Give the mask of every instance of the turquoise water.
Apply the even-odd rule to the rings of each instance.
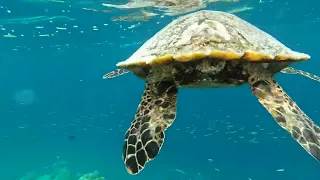
[[[289,180],[302,179],[319,180],[319,164],[295,142],[287,132],[280,128],[270,115],[257,101],[250,91],[248,86],[234,88],[208,89],[180,89],[178,99],[178,116],[174,123],[166,133],[166,138],[163,148],[155,160],[147,164],[145,169],[138,175],[132,176],[126,172],[121,156],[124,135],[134,115],[144,87],[144,82],[131,74],[108,80],[101,79],[104,74],[115,69],[115,64],[127,58],[154,34],[178,16],[156,16],[147,21],[122,22],[112,21],[112,17],[131,13],[135,10],[119,10],[103,7],[102,2],[113,3],[109,1],[74,1],[62,2],[0,0],[0,119],[2,123],[0,127],[0,180],[18,180],[32,171],[37,176],[53,173],[61,173],[60,167],[67,167],[72,180],[85,173],[97,171],[108,180],[136,179],[143,180],[151,179],[160,180],[236,180],[240,179],[265,180],[274,179]],[[307,53],[312,58],[308,61],[293,66],[319,75],[320,9],[319,3],[315,0],[303,1],[264,0],[263,4],[256,0],[241,0],[237,3],[219,3],[211,5],[205,9],[228,11],[238,7],[252,7],[253,9],[236,13],[240,17],[269,33],[294,50]],[[282,74],[277,74],[276,78],[285,90],[316,123],[320,125],[319,94],[320,84],[301,76]],[[93,8],[101,11],[89,11],[81,8]],[[112,12],[101,12],[108,9]],[[67,179],[52,179],[57,180],[71,180]],[[24,180],[37,180],[33,178]]]

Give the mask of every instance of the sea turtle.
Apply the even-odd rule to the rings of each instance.
[[[298,69],[290,67],[287,67],[283,69],[279,72],[286,74],[295,74],[307,77],[307,78],[320,82],[320,77],[311,73]],[[101,78],[106,79],[110,79],[115,78],[129,73],[131,72],[125,69],[116,69],[106,74]]]
[[[130,127],[126,132],[123,149],[123,160],[129,174],[137,174],[143,170],[146,164],[157,156],[164,142],[166,128],[171,126],[176,117],[176,105],[178,88],[209,88],[232,87],[248,84],[253,94],[272,116],[281,127],[289,132],[296,141],[313,157],[320,162],[320,129],[298,106],[286,93],[274,79],[274,75],[294,63],[308,60],[311,56],[293,51],[262,30],[232,14],[218,11],[201,10],[178,18],[170,23],[142,45],[131,57],[124,61],[117,63],[118,68],[131,72],[140,78],[146,81],[142,98]]]
[[[190,12],[198,10],[204,8],[210,4],[212,3],[221,2],[239,2],[239,0],[129,0],[128,3],[120,5],[104,3],[102,3],[103,6],[111,8],[122,9],[146,8],[150,7],[154,8],[158,11],[163,11],[165,15],[173,16]]]

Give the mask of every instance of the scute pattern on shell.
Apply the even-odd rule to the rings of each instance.
[[[241,56],[246,52],[254,52],[268,56],[272,58],[278,55],[281,55],[298,58],[303,58],[308,55],[292,51],[273,37],[258,28],[234,15],[228,13],[217,11],[202,10],[200,11],[183,16],[173,21],[157,33],[137,50],[130,58],[123,62],[118,63],[118,65],[131,64],[142,62],[150,63],[154,59],[168,55],[172,55],[174,58],[185,54],[202,53],[208,55],[214,51],[223,51],[235,53]]]

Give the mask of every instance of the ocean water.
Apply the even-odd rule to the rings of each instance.
[[[249,86],[213,89],[180,89],[178,99],[177,118],[173,124],[166,132],[166,139],[160,153],[140,174],[133,176],[128,174],[121,158],[124,134],[133,118],[144,88],[144,81],[130,73],[114,79],[103,80],[102,75],[117,68],[114,64],[127,58],[158,31],[180,15],[173,16],[160,14],[151,18],[147,21],[114,21],[113,17],[129,14],[138,9],[122,10],[104,7],[101,3],[124,3],[124,1],[82,0],[78,1],[20,0],[0,0],[0,180],[41,180],[71,180],[76,180],[83,174],[97,171],[107,180],[235,180],[267,180],[271,179],[292,180],[304,179],[318,180],[320,167],[318,162],[314,159],[292,139],[289,133],[282,129],[252,95]],[[320,34],[320,3],[315,0],[302,1],[294,0],[241,0],[235,3],[213,3],[203,9],[229,11],[235,8],[251,7],[251,8],[233,13],[272,35],[292,49],[310,54],[311,60],[293,66],[320,76],[319,50]],[[320,83],[298,75],[277,74],[276,78],[285,90],[314,122],[320,125],[319,99]],[[53,175],[45,177],[45,173]],[[63,172],[66,176],[59,176]]]

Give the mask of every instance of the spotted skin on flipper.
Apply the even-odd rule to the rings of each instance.
[[[158,154],[163,144],[165,136],[164,132],[173,122],[176,116],[176,103],[178,90],[174,83],[166,81],[153,83],[147,83],[140,103],[134,118],[129,129],[126,131],[123,152],[123,158],[127,171],[131,174],[137,174],[144,169],[146,163],[154,159]]]
[[[103,79],[109,79],[117,77],[128,73],[130,72],[124,69],[117,69],[113,71],[108,73],[103,76]]]
[[[313,157],[320,163],[320,128],[301,110],[295,102],[291,99],[274,79],[272,75],[268,74],[256,73],[249,78],[249,82],[253,93],[258,99],[260,103],[264,106],[282,128],[288,131],[295,140]]]
[[[297,69],[290,67],[288,67],[286,68],[282,70],[281,69],[281,73],[291,74],[295,74],[304,76],[310,79],[320,82],[320,77],[318,76],[305,71]]]

